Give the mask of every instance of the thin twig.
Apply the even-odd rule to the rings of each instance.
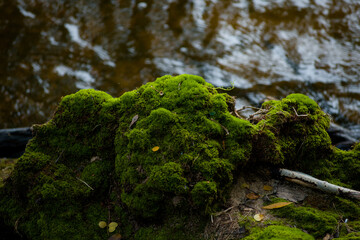
[[[222,215],[222,214],[227,212],[234,208],[236,206],[232,206],[230,207],[225,210],[215,213],[214,212],[214,216],[217,216]]]
[[[64,148],[58,157],[55,161],[56,164],[60,158],[65,150]]]
[[[234,113],[236,116],[237,117],[241,119],[245,119],[242,117],[241,117],[237,111],[236,109],[234,112]]]
[[[209,119],[212,121],[218,124],[225,130],[227,136],[228,134],[229,136],[229,132],[228,129],[213,119]]]
[[[239,112],[244,110],[248,108],[258,111],[262,109],[260,108],[259,108],[251,106],[244,106],[239,109],[235,111],[239,111]]]
[[[92,190],[94,190],[91,186],[81,179],[77,177],[76,178],[83,183]]]
[[[22,216],[20,216],[16,221],[14,225],[14,226],[16,233],[20,235],[22,239],[22,237],[23,237],[20,232],[19,232],[17,228],[18,228],[18,224],[20,219]]]
[[[297,117],[305,117],[309,116],[306,114],[302,115],[298,115],[298,114],[295,108],[293,106],[293,109]]]

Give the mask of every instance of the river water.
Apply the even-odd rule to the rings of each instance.
[[[45,122],[50,118],[62,96],[87,88],[102,90],[116,97],[145,83],[165,74],[175,75],[184,73],[200,75],[214,85],[224,87],[236,87],[228,93],[237,96],[237,105],[258,105],[267,95],[280,99],[293,92],[306,94],[318,102],[321,107],[333,117],[334,121],[350,129],[360,130],[360,0],[239,0],[235,1],[219,0],[151,0],[147,1],[119,0],[0,0],[0,128],[22,127]]]

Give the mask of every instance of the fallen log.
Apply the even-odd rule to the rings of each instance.
[[[32,131],[30,127],[25,127],[23,128],[1,129],[0,130],[0,158],[18,158],[24,153],[27,142],[33,137]]]
[[[350,198],[358,200],[360,200],[360,192],[355,190],[335,185],[325,181],[320,180],[311,176],[307,174],[295,171],[287,170],[289,169],[279,169],[279,174],[287,180],[304,186],[320,190],[329,193],[339,195],[342,197]]]

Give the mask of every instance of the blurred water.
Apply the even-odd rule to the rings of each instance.
[[[325,111],[331,114],[336,122],[356,130],[360,124],[360,0],[272,0],[240,0],[236,1],[216,0],[162,0],[152,1],[116,0],[61,0],[57,1],[39,0],[0,0],[0,128],[19,127],[48,121],[61,97],[83,88],[92,88],[106,91],[114,97],[165,74],[173,75],[186,73],[199,75],[217,86],[236,86],[229,93],[237,97],[239,106],[243,104],[257,105],[266,96],[281,98],[293,92],[304,93],[316,100]]]

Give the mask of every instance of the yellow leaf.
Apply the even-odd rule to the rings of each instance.
[[[110,227],[115,227],[115,229],[118,225],[118,223],[114,222],[112,222],[108,225],[110,229]]]
[[[156,146],[152,148],[152,152],[153,151],[155,152],[159,150],[159,146]]]
[[[264,219],[264,215],[262,214],[255,214],[254,217],[255,220],[258,221],[262,221]]]
[[[292,202],[280,202],[276,203],[261,207],[264,209],[272,209],[281,208],[290,204],[292,204]]]
[[[105,228],[107,225],[108,224],[104,221],[100,221],[98,224],[100,228]]]
[[[251,192],[252,193],[250,193],[245,196],[249,199],[254,200],[259,198],[260,196],[256,194]]]
[[[108,231],[110,232],[114,232],[116,228],[117,227],[109,227]]]
[[[264,185],[263,189],[266,191],[270,191],[273,190],[273,187],[268,185]]]

